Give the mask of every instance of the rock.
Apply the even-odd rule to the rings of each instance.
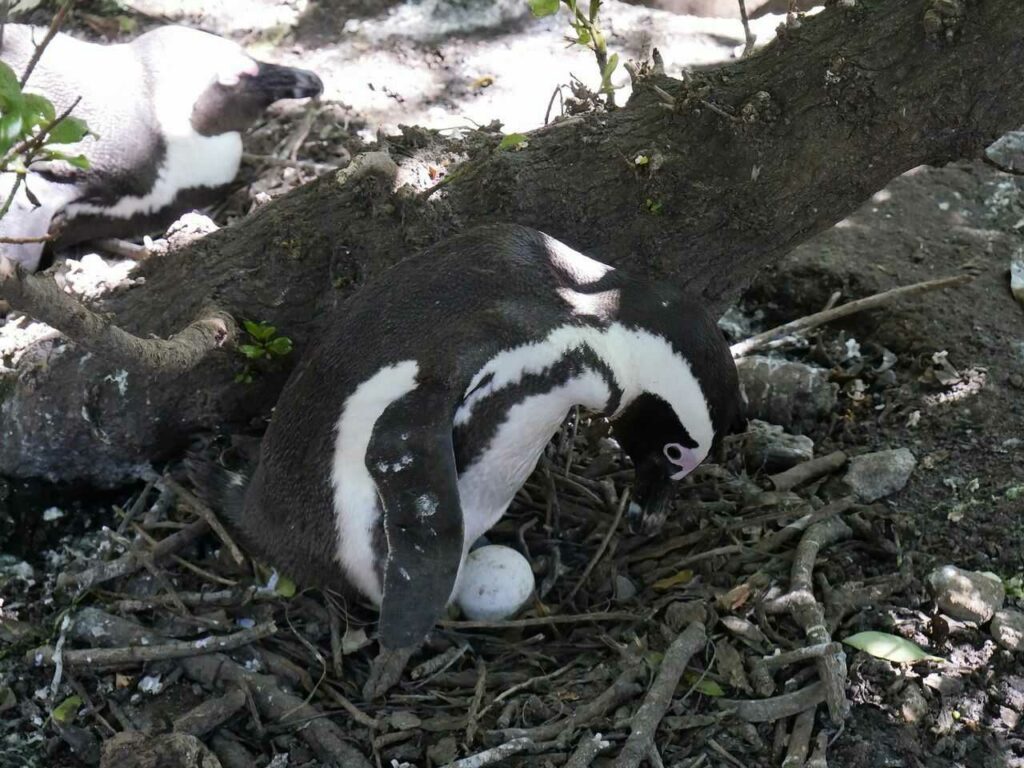
[[[924,718],[928,711],[928,703],[919,685],[910,682],[906,687],[902,693],[900,704],[900,708],[905,722],[909,724],[915,724],[919,722]]]
[[[1022,304],[1024,304],[1024,253],[1018,251],[1017,257],[1012,260],[1010,266],[1010,285],[1013,296]]]
[[[901,490],[906,484],[917,463],[916,459],[909,449],[902,448],[860,455],[851,459],[848,470],[844,479],[852,491],[864,502],[870,503]]]
[[[100,768],[222,768],[220,762],[198,738],[189,734],[173,733],[153,737],[137,731],[125,731],[117,734],[103,743]]]
[[[781,426],[768,423],[757,419],[748,421],[748,429],[744,441],[743,455],[746,467],[750,472],[761,471],[768,473],[781,472],[805,461],[812,459],[814,454],[814,442],[804,435],[791,435],[786,433]]]
[[[1000,165],[1008,169],[1017,169],[1024,170],[1024,131],[1009,131],[986,149],[987,156]]]
[[[427,748],[427,757],[436,765],[447,765],[453,762],[458,756],[458,747],[455,738],[451,736],[445,736]]]
[[[638,592],[637,588],[629,578],[618,574],[615,579],[614,590],[614,600],[619,603],[630,601]]]
[[[827,420],[836,406],[838,386],[830,382],[827,370],[800,363],[754,355],[737,360],[741,388],[747,403],[746,416],[782,426],[787,431],[798,433],[807,432]]]
[[[947,565],[936,569],[928,575],[927,582],[937,605],[944,613],[956,619],[975,622],[980,624],[989,620],[997,610],[1001,608],[1005,597],[1005,588],[998,578],[979,572],[963,570],[952,565]]]
[[[678,601],[669,605],[665,612],[665,622],[674,632],[678,632],[694,621],[707,622],[707,612],[702,602],[693,601]]]
[[[990,626],[990,633],[997,643],[1008,650],[1016,652],[1024,650],[1024,613],[1009,609],[995,611]]]

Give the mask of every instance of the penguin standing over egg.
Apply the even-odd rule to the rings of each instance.
[[[501,518],[571,408],[579,405],[609,417],[615,438],[636,466],[634,497],[643,514],[662,514],[671,500],[672,484],[695,469],[739,419],[740,399],[737,374],[724,336],[698,300],[665,283],[640,280],[579,253],[541,232],[515,225],[491,225],[459,235],[399,263],[363,287],[344,307],[317,347],[299,364],[283,391],[261,445],[259,462],[250,479],[206,465],[192,465],[196,484],[270,563],[302,582],[362,595],[380,607],[379,636],[381,650],[365,692],[372,697],[389,687],[453,598],[470,546]]]
[[[216,202],[236,176],[242,157],[241,132],[251,126],[270,104],[280,99],[314,97],[323,91],[321,80],[310,71],[257,61],[235,43],[211,34],[180,26],[158,27],[125,44],[99,45],[58,33],[48,44],[25,85],[26,92],[40,93],[52,101],[59,114],[76,103],[72,114],[86,122],[92,134],[76,144],[60,147],[70,155],[83,153],[91,164],[84,170],[62,161],[34,162],[8,213],[0,221],[0,237],[29,238],[53,234],[58,247],[100,238],[137,236],[168,225],[184,212]],[[6,24],[3,31],[0,59],[21,76],[46,30],[19,24]],[[42,242],[2,246],[1,253],[31,272],[38,268],[43,252]],[[14,183],[15,173],[0,174],[0,192],[5,200]]]

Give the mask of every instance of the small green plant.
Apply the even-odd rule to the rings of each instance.
[[[271,361],[288,355],[293,350],[293,342],[288,336],[278,336],[276,327],[265,323],[248,320],[243,320],[243,327],[249,337],[249,341],[238,346],[238,351],[247,359],[242,371],[235,376],[235,382],[248,384],[252,383],[255,371],[253,365],[260,361]]]
[[[652,198],[647,198],[645,201],[645,207],[651,215],[661,215],[663,208],[663,203]]]
[[[25,92],[19,78],[9,66],[0,61],[0,172],[16,173],[15,183],[0,209],[0,217],[6,214],[18,190],[24,182],[30,165],[38,161],[62,161],[82,170],[89,167],[89,160],[83,154],[70,154],[55,148],[56,146],[74,144],[82,140],[91,132],[83,120],[70,116],[71,108],[58,115],[52,103],[41,95]]]
[[[608,55],[606,39],[598,23],[598,14],[602,0],[590,0],[586,13],[580,6],[579,0],[527,0],[533,15],[540,18],[552,15],[558,12],[560,6],[564,4],[570,13],[569,23],[575,36],[566,38],[571,42],[588,48],[594,53],[601,75],[601,93],[605,94],[608,106],[614,106],[614,88],[611,83],[611,77],[617,67],[619,60],[618,54]]]

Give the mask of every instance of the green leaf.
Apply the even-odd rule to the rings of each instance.
[[[288,354],[292,351],[293,344],[290,338],[281,336],[270,341],[266,344],[266,348],[271,354],[279,356],[284,356]]]
[[[553,14],[557,12],[560,4],[560,0],[528,0],[529,7],[534,16],[538,18],[542,18]]]
[[[676,586],[689,583],[693,578],[694,574],[693,570],[685,569],[674,575],[660,579],[652,585],[655,590],[664,591],[671,589]]]
[[[0,96],[12,101],[17,100],[21,94],[21,89],[17,75],[14,72],[6,63],[0,62]]]
[[[585,46],[589,44],[591,40],[591,34],[587,28],[581,25],[573,27],[577,34],[577,42],[581,45]]]
[[[25,94],[24,99],[23,114],[31,123],[36,125],[53,121],[56,116],[55,109],[52,103],[46,98],[37,94]]]
[[[77,714],[83,703],[82,699],[78,695],[73,695],[65,700],[50,712],[53,720],[59,724],[64,725],[73,721]]]
[[[247,369],[235,375],[234,379],[235,383],[247,384],[251,384],[253,380],[251,373]]]
[[[285,598],[290,598],[294,596],[297,590],[295,582],[287,576],[279,575],[274,592]]]
[[[846,644],[863,651],[875,657],[898,663],[912,663],[925,660],[942,662],[946,660],[929,654],[914,643],[904,638],[886,633],[874,631],[865,631],[853,635],[843,640]]]
[[[606,90],[611,89],[610,79],[616,68],[619,61],[619,57],[617,53],[613,53],[607,62],[602,74],[602,88]]]
[[[588,17],[590,22],[593,23],[597,17],[601,4],[601,0],[590,0],[589,12]]]
[[[719,684],[713,680],[707,677],[701,678],[701,675],[692,671],[687,671],[684,675],[684,680],[694,688],[698,692],[710,697],[723,697],[726,693]]]
[[[84,154],[70,155],[57,150],[45,149],[41,154],[42,158],[53,160],[60,160],[66,162],[75,167],[80,169],[87,170],[90,166],[90,162]]]
[[[73,117],[67,117],[55,126],[48,134],[46,142],[56,144],[71,144],[82,140],[88,133],[88,127],[84,120]]]
[[[245,320],[244,325],[247,332],[255,339],[261,341],[265,341],[272,338],[276,333],[276,327],[265,323]]]
[[[246,357],[252,359],[259,359],[268,356],[264,347],[260,346],[245,344],[239,345],[239,351]]]
[[[499,144],[497,148],[500,150],[504,150],[517,148],[528,140],[526,134],[517,133],[513,133],[505,136]]]
[[[12,145],[22,136],[23,120],[20,112],[10,112],[0,117],[0,142],[7,146]]]

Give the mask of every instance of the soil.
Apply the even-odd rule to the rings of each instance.
[[[440,656],[453,661],[416,682],[407,676],[384,705],[359,698],[373,648],[360,643],[362,627],[372,635],[372,613],[277,587],[255,600],[232,599],[217,607],[155,607],[129,611],[115,600],[266,583],[267,571],[234,565],[213,536],[179,553],[202,572],[167,559],[72,599],[55,588],[58,575],[125,552],[131,531],[112,533],[137,500],[136,518],[157,539],[194,518],[174,504],[172,493],[129,488],[110,493],[0,481],[0,755],[0,766],[78,766],[96,763],[98,743],[116,730],[165,731],[176,716],[215,694],[168,660],[112,671],[67,671],[55,695],[46,692],[54,671],[24,664],[25,650],[60,637],[60,617],[73,604],[122,613],[166,637],[224,634],[273,616],[281,628],[276,638],[234,655],[254,669],[272,669],[283,683],[326,712],[353,746],[382,765],[440,765],[507,740],[504,730],[556,721],[609,687],[629,656],[646,664],[638,679],[645,690],[682,618],[703,614],[717,651],[696,656],[674,703],[655,740],[666,766],[780,765],[773,725],[746,726],[719,714],[717,698],[751,698],[744,672],[722,662],[731,655],[756,656],[807,644],[795,622],[759,610],[786,587],[795,538],[768,559],[747,557],[756,545],[805,512],[845,494],[839,474],[780,499],[763,472],[743,459],[743,441],[733,440],[720,470],[706,469],[680,491],[676,515],[659,532],[631,535],[621,525],[583,589],[570,594],[614,519],[615,505],[602,496],[609,483],[617,503],[631,475],[600,438],[598,423],[571,422],[492,539],[531,555],[540,595],[522,616],[611,611],[636,617],[501,631],[452,627],[439,631],[413,665]],[[1024,251],[1024,181],[979,162],[913,170],[881,190],[858,211],[760,275],[732,316],[752,332],[820,310],[840,292],[840,302],[926,279],[969,272],[976,280],[824,327],[774,355],[824,367],[840,390],[835,416],[808,429],[816,455],[910,448],[918,463],[904,489],[877,502],[857,505],[854,536],[821,552],[816,570],[827,613],[866,585],[880,590],[834,614],[833,638],[873,629],[906,637],[946,663],[895,664],[847,647],[849,715],[840,728],[819,706],[815,726],[829,739],[828,764],[842,768],[908,766],[989,768],[1024,765],[1024,665],[1020,656],[996,645],[988,627],[941,616],[923,583],[931,568],[946,564],[995,573],[1007,586],[1006,606],[1024,608],[1024,306],[1009,293],[1009,260]],[[332,0],[303,6],[251,1],[269,14],[264,29],[216,29],[248,42],[278,41],[275,58],[327,70],[328,93],[322,105],[281,107],[249,138],[248,151],[271,156],[312,117],[298,160],[336,166],[392,121],[439,125],[463,113],[483,121],[533,109],[518,130],[540,124],[550,91],[499,71],[497,62],[548,51],[553,82],[566,82],[570,67],[582,75],[591,62],[563,49],[555,28],[517,18],[431,40],[381,34],[403,5]],[[704,62],[708,45],[724,58],[743,40],[736,28],[699,20],[613,4],[613,44],[645,46],[629,29],[669,24],[690,29],[689,54],[678,40],[675,61]],[[237,739],[257,765],[322,765],[296,729],[257,721],[247,707],[228,718],[216,737]],[[222,224],[310,177],[313,168],[253,163],[236,194],[215,212]],[[436,91],[413,99],[416,79],[341,97],[356,47],[375,62],[429,76]],[[633,695],[591,724],[619,749],[640,698]],[[505,765],[562,765],[583,731],[566,727],[567,741]],[[354,722],[325,691],[328,684],[385,724],[376,733]],[[74,694],[87,704],[77,718],[58,725],[48,713]],[[332,666],[332,618],[343,615],[346,652],[338,669]],[[498,701],[513,685],[555,672],[575,660],[579,665]],[[734,553],[698,560],[715,547],[738,545]],[[147,1],[148,14],[174,15],[168,5]],[[735,622],[748,622],[764,634],[752,641]],[[377,22],[338,42],[357,20]],[[482,75],[494,71],[494,86],[472,87]],[[139,28],[156,22],[153,16],[133,16]]]

